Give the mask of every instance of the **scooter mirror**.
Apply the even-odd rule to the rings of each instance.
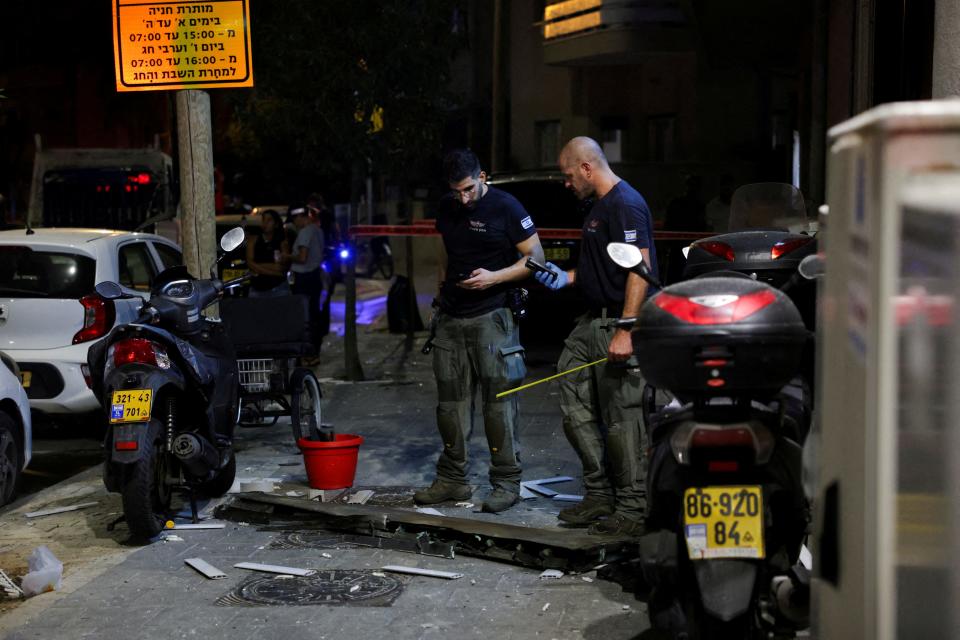
[[[607,252],[610,258],[619,266],[626,269],[631,269],[642,263],[643,257],[640,249],[633,245],[625,243],[612,242],[607,245]]]
[[[220,242],[221,249],[225,252],[230,252],[242,245],[246,236],[242,227],[235,227],[223,235]]]
[[[95,290],[100,297],[104,299],[111,300],[117,299],[125,297],[124,291],[122,289],[119,284],[111,281],[104,281],[95,285]]]
[[[824,256],[820,254],[811,254],[802,259],[798,267],[798,271],[802,277],[808,280],[812,280],[822,278],[825,272],[826,261]]]

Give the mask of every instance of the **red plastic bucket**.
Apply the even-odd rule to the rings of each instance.
[[[303,454],[309,487],[316,489],[337,489],[348,488],[353,485],[358,458],[359,448],[363,441],[361,436],[346,434],[335,434],[335,441],[318,441],[301,438],[296,442]]]

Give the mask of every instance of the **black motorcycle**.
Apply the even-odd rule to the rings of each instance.
[[[169,516],[172,496],[175,491],[187,492],[196,521],[196,496],[218,496],[227,492],[234,482],[236,465],[231,439],[239,416],[239,388],[236,357],[224,324],[204,317],[202,311],[220,298],[223,292],[246,281],[247,276],[225,283],[213,277],[208,280],[192,278],[183,265],[164,270],[155,280],[149,300],[144,303],[135,322],[115,327],[106,338],[90,349],[88,359],[95,393],[108,413],[109,427],[105,440],[104,482],[108,490],[122,494],[123,514],[133,537],[151,538],[160,532]],[[105,300],[129,297],[115,282],[102,282],[95,289]],[[243,230],[238,228],[224,235],[220,246],[226,253],[243,243]]]
[[[693,247],[720,258],[721,268],[703,268],[698,277],[665,288],[646,302],[636,320],[626,318],[648,387],[644,406],[649,442],[647,534],[640,541],[640,563],[652,626],[679,638],[731,638],[790,637],[806,624],[808,613],[808,572],[799,559],[809,520],[809,508],[802,488],[802,441],[809,428],[811,399],[800,372],[811,336],[796,305],[783,290],[795,287],[800,259],[776,261],[787,254],[808,247],[811,238],[783,230],[750,230],[697,242]],[[607,249],[615,263],[637,272],[658,288],[635,246],[613,243]],[[666,391],[674,398],[669,404],[654,401]],[[693,248],[688,269],[699,266]],[[711,241],[723,246],[696,247]]]

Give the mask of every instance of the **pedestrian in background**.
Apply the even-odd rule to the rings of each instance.
[[[290,270],[293,278],[292,293],[309,297],[309,318],[311,339],[319,352],[323,336],[320,325],[321,297],[324,287],[321,264],[323,259],[323,233],[305,207],[290,210],[297,233],[291,253],[283,257],[290,263]],[[305,360],[308,365],[316,363]]]
[[[502,512],[519,501],[521,470],[516,433],[518,410],[516,395],[497,400],[496,394],[520,383],[526,372],[510,299],[517,282],[531,275],[524,262],[530,257],[542,262],[543,252],[532,218],[512,195],[486,185],[486,177],[475,154],[466,148],[450,152],[444,159],[444,175],[451,191],[440,203],[436,226],[442,237],[446,257],[441,262],[438,315],[434,340],[434,370],[438,393],[437,422],[443,444],[433,484],[413,496],[417,504],[434,504],[450,500],[467,500],[473,493],[467,481],[468,442],[472,429],[473,397],[479,388],[483,410],[483,422],[490,455],[489,479],[493,489],[481,507],[486,512]]]
[[[606,357],[608,361],[560,378],[560,386],[564,433],[581,460],[586,494],[582,502],[559,511],[558,519],[574,525],[588,525],[590,534],[639,536],[643,534],[646,503],[646,449],[641,400],[644,382],[636,366],[629,330],[614,326],[619,317],[636,317],[647,292],[647,283],[639,276],[621,269],[607,256],[606,247],[609,242],[625,242],[638,246],[648,267],[656,274],[651,215],[643,196],[612,172],[599,145],[589,137],[573,138],[561,151],[559,163],[566,185],[580,200],[595,199],[583,225],[581,253],[576,270],[564,271],[551,263],[546,264],[554,274],[536,273],[536,280],[553,290],[576,285],[588,304],[588,313],[581,317],[565,342],[557,368],[562,372]]]
[[[333,295],[337,283],[342,280],[341,265],[341,260],[339,256],[341,231],[333,211],[327,206],[321,194],[314,192],[308,196],[306,206],[315,223],[323,233],[324,246],[323,261],[324,269],[323,274],[325,294],[322,298],[321,312],[319,318],[319,335],[323,337],[329,333],[330,319],[330,309]]]
[[[284,255],[289,254],[289,246],[285,237],[282,221],[277,211],[270,209],[261,213],[261,232],[253,242],[248,239],[246,250],[247,267],[254,274],[250,284],[249,297],[272,297],[290,294],[290,288],[286,277],[283,260]]]

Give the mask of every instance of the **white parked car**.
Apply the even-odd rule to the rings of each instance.
[[[105,230],[39,228],[29,235],[25,230],[0,231],[0,348],[18,363],[23,384],[33,409],[52,414],[86,413],[98,410],[100,406],[91,389],[87,353],[90,345],[107,334],[114,325],[136,319],[139,299],[105,301],[94,293],[95,284],[108,280],[117,282],[130,293],[146,299],[155,276],[165,268],[182,264],[182,251],[172,242],[158,235]]]
[[[28,398],[19,380],[19,370],[14,360],[4,353],[0,353],[0,431],[0,506],[10,502],[13,497],[22,472],[29,462],[32,454],[32,424]]]

